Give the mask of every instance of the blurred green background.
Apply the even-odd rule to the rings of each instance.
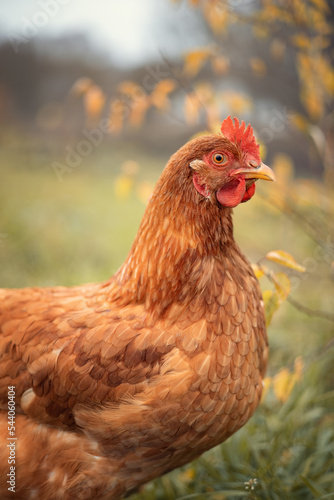
[[[0,9],[2,27],[0,43],[0,287],[71,285],[105,280],[115,272],[128,253],[152,189],[170,155],[198,131],[217,130],[218,122],[230,113],[253,124],[266,162],[276,170],[278,185],[258,182],[256,197],[234,210],[235,238],[251,262],[265,265],[274,273],[285,272],[292,290],[287,300],[281,300],[268,329],[271,350],[266,391],[261,406],[248,424],[237,435],[191,464],[147,485],[135,499],[213,498],[291,499],[334,498],[334,426],[333,323],[334,233],[333,16],[333,4],[325,1],[170,2],[130,1],[125,10],[114,2],[74,2],[61,6],[54,0],[52,15],[39,2],[27,1]],[[306,270],[302,273],[263,259],[272,250],[288,251]],[[263,291],[276,289],[265,276],[260,280]],[[109,121],[110,132],[97,133],[105,116]]]

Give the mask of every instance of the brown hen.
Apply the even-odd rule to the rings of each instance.
[[[31,288],[16,290],[0,289],[0,383],[1,405],[0,498],[61,500],[80,499],[118,499],[135,490],[144,483],[190,461],[205,451],[223,441],[245,424],[259,404],[267,360],[268,350],[263,308],[259,286],[250,266],[233,239],[232,208],[253,197],[256,179],[274,180],[273,172],[260,161],[259,152],[251,127],[229,117],[222,123],[222,135],[201,136],[189,142],[171,157],[157,184],[128,257],[116,274],[106,282],[75,287]]]

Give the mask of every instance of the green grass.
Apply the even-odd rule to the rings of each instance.
[[[268,333],[271,347],[269,373],[272,379],[286,366],[292,372],[294,359],[303,357],[304,371],[287,400],[280,402],[272,384],[262,404],[248,424],[224,444],[210,451],[193,463],[151,483],[131,499],[145,500],[186,498],[203,499],[243,498],[276,500],[305,499],[334,499],[334,405],[333,346],[328,344],[333,337],[333,322],[304,314],[285,302],[274,317]],[[139,150],[131,154],[142,166],[126,198],[116,197],[115,180],[120,174],[122,161],[130,158],[129,150],[125,147],[110,151],[100,150],[59,182],[51,167],[54,156],[40,154],[33,148],[25,151],[11,147],[4,150],[0,166],[0,287],[71,285],[106,279],[115,272],[126,256],[137,230],[145,205],[137,195],[137,187],[144,181],[155,182],[167,158],[154,158]],[[327,256],[321,256],[318,246],[292,219],[272,208],[260,194],[271,193],[269,184],[262,183],[257,197],[235,209],[235,232],[238,243],[251,261],[255,262],[271,250],[281,249],[289,252],[309,269],[305,275],[292,274],[293,296],[309,308],[333,311],[333,277]],[[265,288],[272,285],[264,281]]]

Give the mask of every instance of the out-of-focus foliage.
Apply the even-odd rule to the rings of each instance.
[[[222,103],[230,114],[243,114],[254,106],[252,98],[239,90],[228,91],[220,89],[215,79],[201,79],[201,70],[209,66],[213,74],[220,78],[238,71],[235,60],[226,49],[227,42],[236,31],[241,29],[254,39],[254,53],[249,53],[248,70],[261,80],[270,82],[272,69],[260,53],[269,51],[272,65],[282,68],[279,77],[283,85],[289,85],[290,74],[286,64],[289,60],[298,76],[300,102],[295,107],[288,110],[289,127],[296,129],[299,133],[308,135],[316,148],[327,177],[333,181],[334,158],[333,121],[334,73],[332,46],[334,35],[333,12],[327,0],[262,0],[256,1],[190,0],[191,6],[201,11],[211,36],[211,43],[185,53],[180,67],[170,63],[172,78],[160,78],[155,87],[128,81],[119,85],[119,97],[110,102],[110,131],[117,134],[128,120],[133,126],[140,126],[151,106],[165,112],[170,108],[169,94],[184,89],[183,104],[184,118],[188,124],[205,124],[206,130],[217,131]],[[85,96],[85,106],[88,117],[95,117],[97,110],[102,111],[102,90],[98,91],[93,83],[86,91],[90,97]]]

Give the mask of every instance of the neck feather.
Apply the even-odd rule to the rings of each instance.
[[[232,211],[199,195],[193,186],[191,169],[181,168],[179,159],[174,156],[167,165],[158,182],[145,212],[136,237],[127,259],[111,280],[111,297],[122,305],[133,303],[145,304],[146,309],[162,315],[166,312],[171,304],[176,302],[187,306],[201,291],[212,271],[215,264],[220,264],[229,257],[231,249],[235,247],[233,236]]]

